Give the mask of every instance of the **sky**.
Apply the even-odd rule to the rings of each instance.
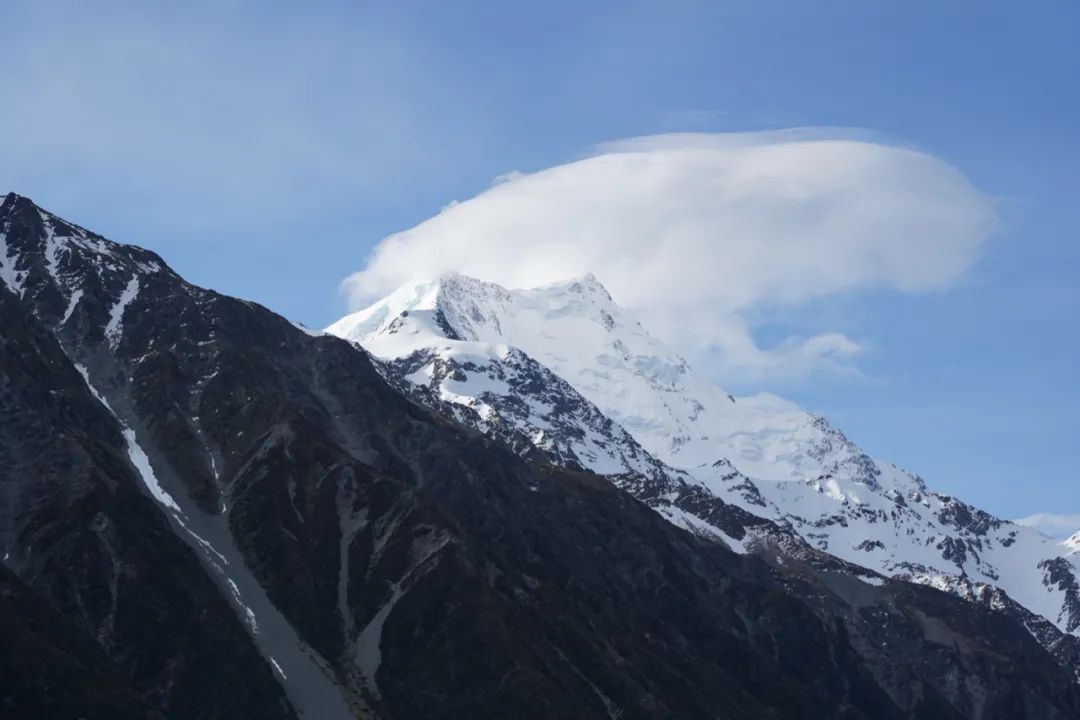
[[[0,185],[113,239],[152,248],[192,282],[256,301],[311,327],[323,327],[397,278],[419,257],[428,271],[455,262],[519,283],[589,266],[621,302],[641,311],[705,373],[736,394],[772,390],[825,415],[868,452],[923,475],[931,485],[1003,516],[1080,512],[1080,471],[1072,455],[1080,443],[1080,322],[1080,50],[1075,42],[1080,7],[1068,0],[1031,3],[834,1],[510,3],[174,3],[15,1],[0,7],[5,42],[0,43]],[[527,267],[491,252],[535,247]],[[429,263],[432,247],[464,256]]]

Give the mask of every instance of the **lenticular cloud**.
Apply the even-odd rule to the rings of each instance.
[[[596,273],[619,303],[640,313],[650,329],[693,355],[706,350],[729,371],[749,377],[810,372],[822,366],[843,367],[860,349],[857,342],[835,333],[785,341],[767,350],[759,347],[746,320],[748,312],[799,303],[851,290],[876,286],[917,293],[947,287],[969,268],[995,224],[994,205],[955,168],[926,153],[873,142],[804,131],[792,133],[664,135],[606,144],[590,157],[533,173],[511,173],[474,198],[448,205],[436,216],[379,242],[362,269],[342,282],[353,308],[363,306],[411,278],[456,271],[515,287],[535,286],[588,272]]]

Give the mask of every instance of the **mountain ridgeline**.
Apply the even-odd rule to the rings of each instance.
[[[391,351],[300,328],[263,307],[190,285],[151,252],[104,239],[11,194],[0,209],[0,717],[25,718],[601,718],[1072,718],[1080,716],[1073,627],[1002,588],[956,573],[856,562],[813,536],[771,488],[710,428],[716,458],[697,463],[709,443],[673,431],[650,436],[636,418],[565,367],[518,343],[488,344],[452,307],[402,308],[373,324],[400,339],[412,320],[430,320],[440,340]],[[815,476],[821,498],[848,497],[840,525],[860,513],[880,518],[878,500],[900,483],[822,426],[832,445],[813,461],[836,470]],[[996,549],[1014,528],[923,489],[928,506],[903,497],[904,508],[949,519]],[[1062,608],[1076,587],[1072,555],[1043,557]],[[490,395],[449,392],[482,378]],[[664,369],[654,363],[645,379],[663,388]]]

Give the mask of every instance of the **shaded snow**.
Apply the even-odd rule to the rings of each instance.
[[[23,288],[22,284],[24,279],[22,271],[16,270],[16,264],[19,256],[16,254],[9,254],[9,250],[7,242],[7,233],[0,233],[0,278],[11,292],[21,297],[23,293]]]
[[[122,430],[128,447],[129,457],[136,468],[144,484],[153,497],[162,505],[175,512],[181,513],[180,507],[170,495],[162,488],[155,475],[146,454],[138,443],[133,430],[126,427]]]
[[[81,288],[75,290],[71,295],[67,306],[60,322],[59,325],[64,325],[70,318],[83,295],[83,291]]]
[[[116,347],[122,334],[122,324],[123,315],[127,307],[137,296],[139,289],[139,277],[133,275],[125,287],[120,296],[110,310],[109,320],[104,330],[105,336],[113,347]]]
[[[87,369],[76,362],[75,367],[82,377],[91,393],[113,416],[120,425],[126,444],[129,458],[136,469],[144,485],[154,499],[165,507],[178,513],[183,514],[179,506],[171,496],[161,486],[154,472],[147,455],[137,441],[134,431],[130,428],[119,418],[105,399],[94,387],[90,381]]]
[[[324,332],[311,329],[302,324],[297,322],[289,321],[294,327],[300,330],[306,334],[313,337],[319,337],[324,335]]]
[[[272,657],[268,657],[269,660],[273,667],[282,678],[283,679],[287,679],[287,676],[282,669],[279,663]]]
[[[391,587],[391,596],[373,617],[357,638],[355,661],[357,667],[366,681],[367,687],[372,694],[378,696],[379,692],[376,682],[376,674],[381,663],[381,639],[383,626],[397,602],[403,597],[404,593],[399,584],[395,582]]]

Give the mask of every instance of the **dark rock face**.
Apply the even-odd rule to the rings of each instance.
[[[59,615],[31,591],[6,568],[0,565],[0,718],[39,718],[62,717],[114,718],[118,720],[164,719],[111,665],[99,646],[73,623]]]
[[[107,675],[127,702],[148,704],[172,717],[291,717],[293,707],[332,707],[331,699],[304,688],[324,683],[353,717],[406,718],[924,718],[1068,718],[1080,715],[1080,691],[1068,671],[1012,618],[933,590],[869,576],[777,532],[760,557],[735,555],[721,545],[677,529],[629,493],[596,476],[516,454],[503,443],[422,408],[386,382],[368,356],[339,338],[314,337],[259,306],[192,287],[149,252],[104,241],[9,195],[0,210],[5,287],[0,287],[0,538],[6,566],[72,626],[86,648],[81,667]],[[688,489],[674,502],[710,504],[697,509],[734,537],[754,516]],[[622,483],[660,501],[660,479],[636,476]],[[148,458],[152,476],[136,465],[131,437]],[[304,659],[273,654],[299,641]],[[75,365],[79,364],[109,407],[97,401]]]
[[[171,717],[223,718],[254,713],[267,717],[292,717],[282,695],[229,606],[205,574],[195,554],[175,537],[162,513],[142,491],[126,456],[124,440],[115,421],[89,393],[86,384],[50,334],[23,312],[8,289],[0,287],[0,418],[0,533],[6,565],[62,615],[74,622],[84,635],[95,640],[129,684]]]
[[[1063,612],[1068,614],[1068,622],[1067,629],[1071,631],[1080,627],[1080,584],[1077,580],[1069,563],[1063,558],[1059,557],[1042,561],[1038,565],[1044,572],[1044,584],[1049,587],[1055,587],[1064,592],[1066,596],[1065,606]]]

